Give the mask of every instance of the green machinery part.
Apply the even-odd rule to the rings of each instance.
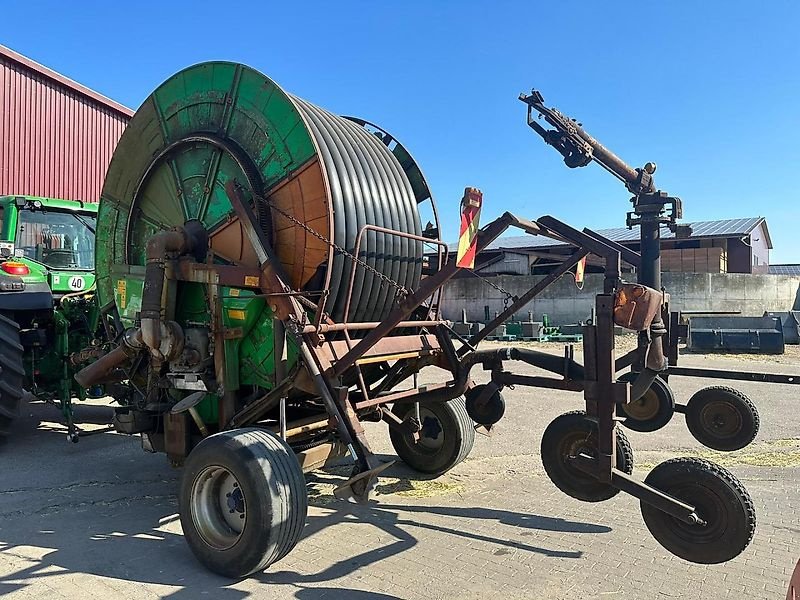
[[[359,267],[353,277],[352,303],[347,303],[352,264],[333,244],[353,253],[359,233],[367,225],[376,226],[363,234],[358,257],[406,289],[417,287],[421,276],[423,249],[421,240],[384,232],[381,227],[417,236],[423,235],[418,205],[431,197],[422,173],[407,151],[386,132],[361,120],[338,117],[282,90],[276,83],[252,68],[228,62],[209,62],[189,67],[167,80],[147,98],[131,120],[118,145],[108,171],[100,202],[97,235],[97,291],[101,307],[115,303],[124,327],[134,326],[142,302],[146,243],[155,233],[198,220],[209,235],[208,261],[248,267],[259,267],[259,260],[225,192],[225,184],[233,179],[247,190],[247,198],[292,287],[324,302],[324,312],[335,320],[378,321],[391,309],[396,289],[368,270]],[[247,289],[227,288],[221,291],[223,325],[238,332],[225,342],[226,390],[249,384],[269,389],[275,384],[271,310],[264,298]],[[175,314],[167,316],[184,327],[210,327],[210,308],[204,284],[181,283],[178,287]],[[295,360],[295,349],[289,348],[289,367]],[[204,413],[213,420],[213,410],[206,408]]]

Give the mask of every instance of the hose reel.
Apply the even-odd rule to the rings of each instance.
[[[402,235],[423,235],[418,204],[431,198],[421,170],[402,145],[385,132],[359,119],[339,117],[286,92],[264,75],[244,65],[222,62],[199,63],[173,76],[148,97],[131,120],[116,149],[103,190],[98,223],[98,292],[102,305],[114,299],[113,271],[122,265],[141,266],[146,264],[146,243],[154,234],[196,219],[206,230],[214,262],[256,267],[259,262],[223,189],[231,178],[252,192],[251,205],[294,290],[327,295],[325,310],[335,322],[344,317],[352,268],[356,268],[348,321],[378,321],[385,317],[393,304],[395,290],[368,269],[359,268],[333,248],[334,244],[354,253],[358,235],[366,225],[357,257],[403,288],[417,288],[422,272],[423,242]]]

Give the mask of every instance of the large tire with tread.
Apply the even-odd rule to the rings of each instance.
[[[585,411],[579,410],[562,414],[552,421],[545,430],[541,444],[541,457],[545,471],[555,486],[571,497],[587,502],[597,502],[607,500],[616,495],[620,490],[606,483],[600,481],[573,465],[568,458],[582,452],[596,457],[598,428],[597,423],[587,418]],[[621,429],[616,428],[616,468],[628,474],[633,472],[634,463],[633,452],[629,442]]]
[[[464,460],[472,449],[475,438],[475,431],[472,419],[467,412],[464,399],[460,397],[446,402],[439,402],[420,405],[420,424],[419,439],[415,441],[412,435],[394,428],[390,428],[390,440],[398,456],[410,467],[419,472],[436,477],[445,473]],[[405,419],[414,413],[415,407],[414,403],[399,403],[394,405],[392,411],[399,419]]]
[[[650,532],[661,545],[677,556],[691,562],[705,564],[714,564],[727,561],[739,555],[749,544],[753,537],[756,526],[756,517],[753,502],[745,488],[733,474],[712,462],[697,458],[675,458],[657,465],[645,479],[645,483],[695,507],[695,512],[706,524],[693,525],[673,517],[648,504],[641,502],[641,509],[644,521]]]
[[[685,416],[688,429],[697,440],[709,448],[721,451],[735,451],[743,448],[754,440],[759,430],[760,420],[758,412],[753,402],[743,393],[736,389],[725,386],[710,386],[700,390],[691,397],[686,406]]]
[[[19,325],[8,317],[0,314],[0,439],[10,434],[12,421],[19,417],[25,378],[23,359],[24,349],[20,342]]]
[[[300,539],[307,515],[307,494],[304,476],[295,455],[285,442],[270,432],[255,428],[244,428],[219,433],[204,439],[187,457],[180,487],[179,510],[183,532],[191,549],[199,561],[210,570],[226,577],[241,578],[262,570],[287,555]]]
[[[673,392],[667,383],[660,377],[656,377],[650,387],[640,399],[631,402],[627,405],[617,404],[617,416],[625,418],[620,423],[631,430],[641,432],[652,432],[662,428],[671,420],[675,410],[675,401]],[[639,374],[630,372],[618,377],[619,381],[632,383]]]

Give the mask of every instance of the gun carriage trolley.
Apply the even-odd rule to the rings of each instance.
[[[476,425],[491,426],[503,416],[503,386],[524,385],[583,392],[587,411],[560,416],[545,430],[542,454],[547,472],[561,490],[584,501],[602,501],[623,490],[640,498],[646,524],[665,548],[691,561],[720,562],[738,555],[750,541],[756,523],[749,495],[730,473],[705,461],[681,459],[660,464],[643,483],[633,478],[631,447],[616,424],[616,411],[647,393],[668,367],[660,341],[673,332],[663,320],[664,297],[655,279],[633,284],[621,281],[621,260],[654,272],[651,254],[638,255],[588,230],[579,231],[549,216],[531,221],[506,213],[477,232],[478,251],[510,227],[575,245],[572,255],[476,335],[457,346],[439,310],[442,286],[459,271],[439,237],[439,218],[421,170],[406,149],[385,131],[363,120],[336,116],[286,92],[258,71],[233,63],[206,63],[185,69],[160,86],[137,111],[119,143],[107,175],[99,212],[97,292],[111,350],[76,375],[81,385],[111,385],[120,404],[114,420],[119,431],[141,434],[146,449],[163,451],[184,469],[180,497],[181,522],[191,549],[208,568],[228,576],[245,576],[285,556],[299,540],[307,510],[303,472],[349,454],[355,463],[352,476],[335,494],[365,501],[377,476],[385,467],[370,450],[361,422],[386,421],[396,453],[413,469],[436,476],[464,460],[472,447]],[[596,298],[597,320],[584,329],[584,362],[521,348],[479,349],[476,343],[590,252],[605,260],[605,290]],[[614,322],[641,332],[639,349],[615,359]],[[416,374],[434,366],[451,374],[447,383],[417,387]],[[519,376],[511,370],[518,361],[549,371],[553,376]],[[475,366],[491,372],[490,383],[475,386],[470,375]],[[439,249],[437,260],[423,271],[424,245]],[[617,373],[633,364],[639,373],[631,383],[617,380]],[[478,191],[467,190],[465,204],[481,200]],[[432,221],[421,227],[425,210]]]

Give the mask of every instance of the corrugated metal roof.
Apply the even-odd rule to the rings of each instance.
[[[780,264],[774,265],[770,264],[769,267],[769,274],[787,275],[800,276],[800,264]]]
[[[116,145],[133,111],[14,52],[0,46],[0,195],[32,195],[95,202],[99,199],[106,171]]]
[[[748,235],[766,220],[762,217],[745,218],[685,223],[692,226],[692,234],[690,239],[721,237],[736,237]],[[546,237],[526,235],[528,236],[513,236],[497,238],[488,248],[490,250],[527,248],[531,249],[558,246],[563,246],[561,242]],[[613,241],[620,242],[637,242],[639,238],[639,228],[630,229],[621,227],[617,228],[595,230],[601,235]],[[675,239],[675,234],[666,227],[662,225],[661,232],[662,239]],[[457,250],[457,244],[450,244],[451,251]]]
[[[92,101],[100,104],[130,119],[135,111],[87,87],[43,65],[0,44],[0,59],[6,59],[1,62],[13,61],[27,70],[36,73],[56,83],[61,87],[68,88]]]

